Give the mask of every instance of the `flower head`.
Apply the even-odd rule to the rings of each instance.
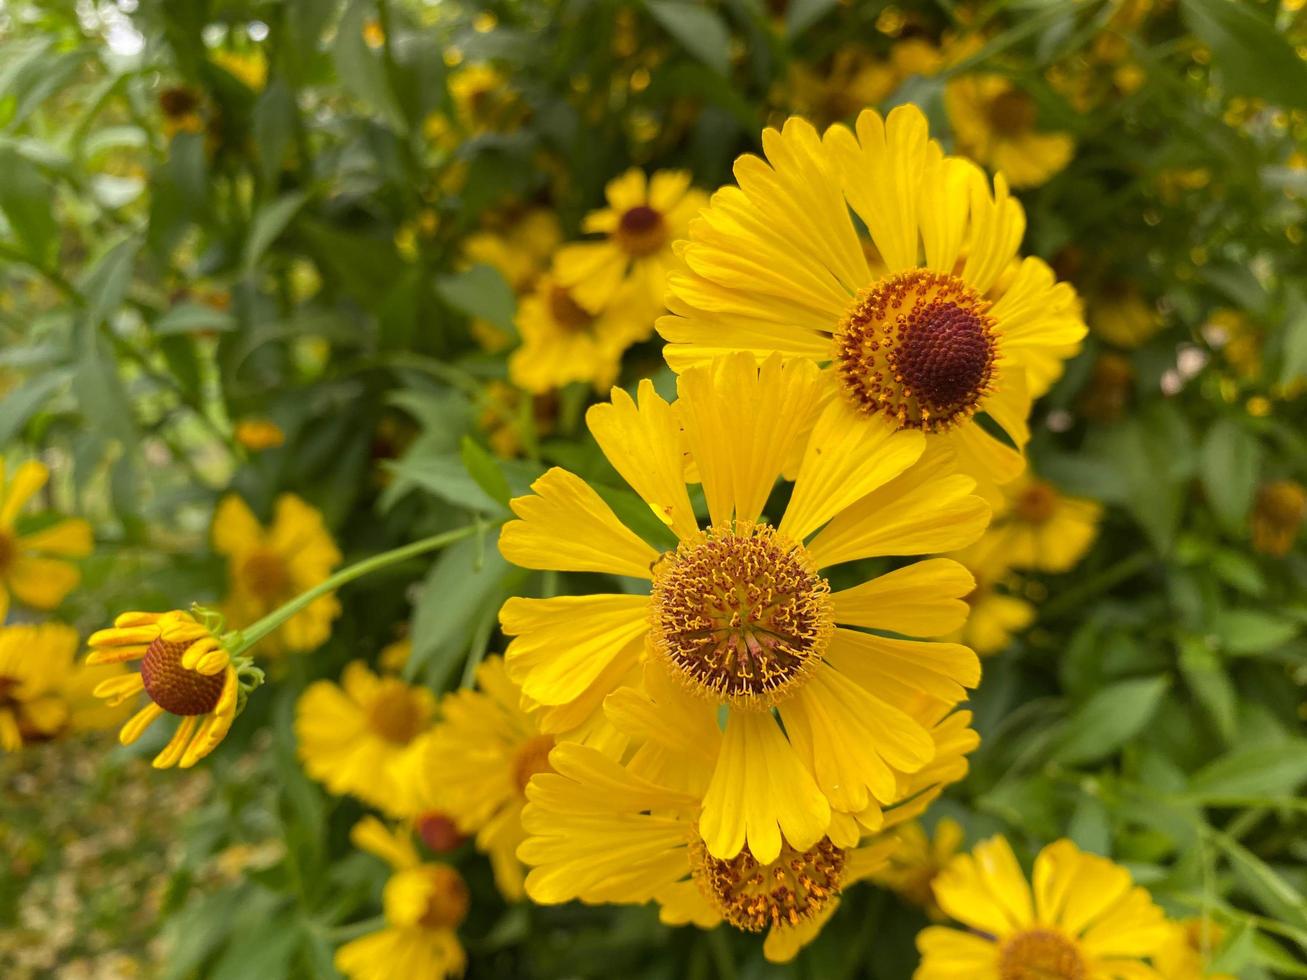
[[[1065,167],[1074,154],[1074,140],[1066,133],[1041,131],[1038,126],[1038,111],[1035,101],[1010,80],[999,75],[980,74],[960,76],[950,81],[945,90],[945,105],[960,148],[963,152],[1007,177],[1013,187],[1030,187],[1042,184]]]
[[[1145,299],[1134,285],[1113,282],[1100,290],[1090,302],[1087,319],[1094,333],[1115,346],[1126,349],[1133,349],[1142,345],[1162,328],[1163,321],[1156,307]]]
[[[139,661],[140,671],[103,680],[93,694],[116,706],[144,692],[149,702],[120,729],[120,743],[133,744],[151,724],[167,713],[180,719],[174,735],[152,762],[155,768],[189,767],[207,756],[223,741],[243,703],[243,695],[262,680],[260,674],[230,652],[231,637],[222,634],[218,618],[208,614],[197,616],[177,610],[164,613],[130,612],[118,616],[113,627],[95,632],[88,641],[91,651],[85,662],[90,666]]]
[[[936,825],[933,840],[918,822],[907,823],[893,832],[894,845],[888,856],[886,864],[871,876],[872,881],[893,891],[909,902],[920,907],[935,921],[946,918],[934,898],[933,881],[957,853],[964,840],[962,825],[949,818],[942,818]]]
[[[90,524],[78,518],[66,518],[31,533],[20,533],[15,526],[21,510],[47,482],[50,470],[38,461],[27,461],[19,465],[10,480],[5,479],[4,459],[0,456],[0,623],[6,618],[11,595],[33,608],[47,610],[55,608],[80,582],[80,571],[68,559],[85,557],[91,553],[93,542]]]
[[[944,154],[928,136],[926,119],[915,106],[901,106],[884,118],[870,109],[859,115],[855,131],[835,125],[822,136],[800,118],[762,134],[765,157],[743,156],[734,165],[738,185],[719,189],[678,248],[686,269],[669,277],[669,315],[658,320],[668,362],[677,372],[732,349],[763,358],[772,352],[830,367],[822,376],[827,392],[850,406],[847,425],[922,432],[930,443],[950,446],[962,470],[982,480],[1004,483],[1022,470],[1033,377],[1050,373],[1044,360],[1076,343],[1085,334],[1074,289],[1057,282],[1045,262],[1028,257],[1011,270],[1024,229],[1024,213],[1000,175],[991,185],[976,165]],[[854,224],[855,214],[867,228],[879,263],[870,263]],[[997,440],[976,422],[982,413],[993,419],[1016,447]],[[1001,275],[1011,278],[995,296]]]
[[[461,976],[467,960],[456,931],[466,917],[469,905],[469,889],[458,871],[445,863],[422,863],[409,838],[390,832],[376,818],[366,818],[354,827],[351,837],[356,846],[387,861],[394,870],[382,893],[386,927],[343,945],[335,954],[335,967],[352,980],[391,980],[398,975],[427,978]]]
[[[1211,972],[1207,968],[1207,964],[1219,949],[1225,937],[1225,930],[1215,922],[1200,917],[1168,924],[1167,937],[1153,957],[1157,972],[1165,980],[1237,980],[1232,974]]]
[[[968,932],[941,926],[928,927],[916,939],[922,958],[913,980],[944,980],[960,976],[997,977],[1007,980],[1106,980],[1121,976],[1148,975],[1143,961],[1167,939],[1167,921],[1144,888],[1133,886],[1129,872],[1105,858],[1081,852],[1071,841],[1063,839],[1043,849],[1035,861],[1033,892],[1005,839],[998,836],[978,844],[972,853],[957,856],[934,880],[934,894],[943,912],[968,927]]]
[[[965,566],[975,579],[975,588],[965,599],[971,609],[963,627],[951,638],[970,646],[983,657],[1001,652],[1009,645],[1014,635],[1030,626],[1036,618],[1036,608],[1013,591],[1012,556],[1008,550],[1011,539],[1008,532],[991,529],[974,544],[950,556]]]
[[[277,499],[274,521],[265,529],[240,497],[233,494],[223,498],[215,512],[212,531],[214,550],[228,559],[229,593],[223,608],[230,620],[246,626],[327,579],[342,558],[318,511],[296,496],[287,492]],[[338,615],[341,607],[333,594],[321,596],[283,624],[262,643],[266,653],[309,651],[321,645],[330,634],[332,620]]]
[[[832,589],[826,568],[870,556],[930,553],[973,540],[986,523],[988,508],[944,455],[922,459],[923,437],[919,431],[849,424],[850,408],[841,400],[822,399],[823,377],[812,363],[737,354],[685,371],[678,380],[679,400],[670,405],[642,382],[637,403],[620,390],[588,414],[588,423],[609,461],[668,528],[647,540],[623,524],[593,488],[565,470],[551,469],[512,505],[519,519],[504,526],[501,553],[524,567],[607,573],[649,581],[650,595],[607,594],[507,601],[500,622],[512,640],[506,654],[508,674],[543,709],[541,727],[558,732],[588,717],[615,688],[640,683],[639,661],[649,651],[642,691],[619,692],[634,709],[665,720],[696,745],[686,756],[679,783],[705,795],[700,829],[712,856],[730,860],[747,845],[756,859],[769,864],[780,851],[782,835],[803,850],[828,833],[835,810],[879,826],[881,808],[894,800],[898,777],[929,765],[935,750],[925,725],[905,710],[921,694],[955,705],[979,679],[978,660],[967,647],[863,632],[872,628],[911,637],[936,635],[960,626],[972,580],[960,566],[943,558],[914,564],[845,590]],[[795,472],[784,513],[766,514],[768,498],[783,470]],[[701,483],[710,519],[701,528],[686,488],[689,467]]]
[[[1094,501],[1064,495],[1053,485],[1030,474],[1025,475],[1004,488],[1006,501],[996,512],[994,522],[987,536],[988,548],[1010,567],[1057,573],[1068,571],[1076,565],[1095,540],[1103,506]]]
[[[1307,488],[1292,480],[1283,479],[1267,483],[1259,489],[1251,518],[1253,548],[1261,553],[1275,557],[1282,557],[1290,551],[1307,516]]]
[[[623,284],[630,284],[641,308],[658,310],[663,306],[667,274],[674,262],[672,242],[683,236],[690,221],[706,202],[706,195],[690,187],[690,175],[683,171],[660,171],[647,178],[639,169],[632,169],[606,184],[607,207],[590,213],[582,224],[585,231],[604,235],[603,240],[567,245],[557,253],[552,275],[587,310],[598,313],[614,302]]]
[[[435,706],[435,696],[425,688],[412,686],[395,677],[375,675],[361,660],[346,665],[339,685],[325,679],[312,683],[297,702],[295,726],[299,755],[309,775],[323,783],[333,794],[351,794],[391,814],[407,813],[407,792],[399,765],[415,750],[415,740],[429,727]]]
[[[79,638],[73,627],[55,623],[0,626],[0,748],[7,752],[17,751],[27,743],[51,739],[70,729],[105,726],[95,724],[96,719],[86,717],[84,700],[81,696],[87,672],[98,673],[94,668],[79,668],[73,665]]]

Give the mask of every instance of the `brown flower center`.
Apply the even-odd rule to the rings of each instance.
[[[445,813],[433,810],[419,815],[415,821],[415,829],[426,847],[437,853],[445,853],[455,850],[465,842],[466,838],[458,829],[454,821]]]
[[[902,427],[938,432],[974,416],[982,399],[991,392],[998,345],[989,304],[957,276],[918,269],[891,274],[860,294],[835,336],[837,370],[849,399],[864,413],[886,412]]]
[[[1033,928],[1015,934],[1002,943],[999,954],[999,973],[1001,980],[1087,980],[1088,970],[1076,944],[1055,930],[1040,928]]]
[[[369,727],[376,735],[393,744],[406,745],[421,732],[426,720],[425,715],[417,701],[400,681],[389,680],[382,682],[386,685],[369,707],[367,717]]]
[[[552,772],[553,768],[549,761],[549,754],[556,742],[552,735],[542,734],[529,739],[520,746],[514,759],[513,770],[514,782],[519,792],[524,795],[531,778],[537,773]]]
[[[1014,510],[1019,519],[1025,523],[1039,525],[1051,520],[1056,508],[1057,494],[1050,484],[1043,482],[1033,482],[1018,495],[1014,502]]]
[[[1034,129],[1037,111],[1034,101],[1023,92],[1014,89],[1003,92],[990,102],[987,109],[987,114],[990,125],[999,135],[1007,137],[1019,136]]]
[[[12,534],[6,530],[0,529],[0,573],[6,571],[17,555],[17,544]]]
[[[197,110],[199,106],[199,98],[196,92],[186,86],[172,86],[161,91],[158,98],[160,108],[167,117],[175,119],[185,116]]]
[[[277,600],[286,593],[290,584],[289,570],[283,557],[270,549],[260,548],[249,553],[245,558],[242,565],[242,576],[252,592],[259,597],[266,600]]]
[[[714,858],[696,835],[691,841],[689,850],[693,877],[705,897],[727,922],[738,929],[755,932],[774,926],[792,926],[821,912],[842,889],[845,851],[824,838],[808,850],[799,851],[784,843],[777,859],[768,865],[759,864],[747,847],[730,860]]]
[[[632,257],[640,257],[656,253],[666,245],[669,235],[663,215],[657,210],[646,205],[639,205],[625,211],[620,217],[616,233],[617,244]]]
[[[184,641],[170,642],[157,637],[149,646],[141,662],[140,673],[146,693],[158,706],[175,715],[182,716],[204,715],[212,711],[218,703],[225,683],[225,671],[210,676],[181,667],[181,656],[190,644]]]
[[[824,652],[834,626],[829,584],[819,575],[802,546],[783,537],[768,525],[739,524],[733,527],[712,527],[696,542],[682,542],[674,553],[666,554],[655,569],[651,608],[653,645],[693,692],[712,700],[764,711],[788,696]]]
[[[454,929],[463,922],[469,907],[469,892],[463,877],[455,870],[447,865],[425,865],[423,871],[431,878],[426,909],[419,922],[424,926],[434,929]]]
[[[570,333],[576,333],[589,329],[595,318],[575,301],[566,289],[555,285],[550,290],[549,302],[551,315],[558,327]]]

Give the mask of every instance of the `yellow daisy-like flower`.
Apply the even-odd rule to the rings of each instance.
[[[1153,960],[1158,973],[1165,980],[1238,980],[1232,974],[1208,972],[1207,964],[1213,954],[1220,946],[1224,937],[1224,930],[1216,923],[1200,918],[1194,918],[1179,922],[1168,923],[1167,938],[1154,955]]]
[[[1095,540],[1103,506],[1094,501],[1064,496],[1053,485],[1030,474],[1025,474],[1005,489],[1007,505],[997,512],[987,537],[988,547],[1010,567],[1056,573],[1068,571],[1076,565]]]
[[[69,707],[63,695],[63,689],[72,667],[78,643],[77,632],[64,624],[0,626],[0,748],[7,752],[18,751],[27,742],[52,738],[64,728],[69,719]]]
[[[1167,921],[1144,888],[1133,886],[1129,872],[1105,858],[1081,852],[1070,840],[1060,840],[1043,849],[1035,861],[1033,893],[1006,839],[996,837],[978,844],[972,853],[958,856],[934,879],[934,894],[942,910],[970,931],[932,925],[920,933],[916,941],[923,958],[913,980],[1036,980],[1141,980],[1155,975],[1144,962],[1167,937]]]
[[[236,665],[223,639],[210,626],[186,612],[176,610],[164,613],[130,612],[116,617],[113,627],[94,632],[87,642],[92,651],[85,661],[90,666],[140,660],[140,671],[104,680],[93,693],[115,707],[144,691],[150,701],[122,727],[119,737],[123,745],[133,744],[151,724],[167,713],[181,719],[171,740],[152,762],[154,768],[190,767],[211,753],[226,736],[239,709],[240,682]]]
[[[212,530],[214,551],[228,559],[229,593],[223,608],[230,621],[247,626],[299,595],[324,581],[341,561],[341,555],[322,520],[321,513],[293,494],[282,494],[277,500],[274,522],[265,530],[239,495],[232,494],[223,498],[216,509]],[[321,645],[330,635],[332,620],[340,613],[340,605],[333,593],[319,597],[282,625],[264,641],[263,650],[269,653],[309,651]]]
[[[264,418],[246,418],[238,422],[234,429],[234,437],[239,444],[250,451],[257,452],[282,446],[285,441],[285,433],[276,423]]]
[[[1307,489],[1295,481],[1284,479],[1270,482],[1261,487],[1257,495],[1251,519],[1252,543],[1255,550],[1263,554],[1275,557],[1283,557],[1290,551],[1307,516]]]
[[[797,61],[792,64],[786,93],[792,110],[822,125],[847,120],[864,108],[878,104],[893,92],[901,80],[895,65],[879,59],[861,45],[847,44],[837,49],[831,57],[829,65],[822,69]]]
[[[392,815],[404,812],[408,793],[403,786],[402,762],[414,750],[415,739],[428,728],[435,710],[435,696],[425,688],[410,686],[398,678],[378,676],[359,660],[346,665],[339,685],[325,679],[312,683],[297,702],[295,726],[299,756],[308,774],[336,794],[350,794]]]
[[[617,296],[624,283],[632,282],[642,308],[662,308],[665,299],[667,274],[674,265],[673,240],[683,237],[690,222],[707,201],[706,195],[690,186],[690,173],[683,171],[659,171],[648,178],[636,168],[610,181],[605,190],[608,207],[589,213],[582,224],[584,232],[604,234],[603,241],[577,243],[563,247],[554,260],[553,277],[568,290],[579,304],[594,313],[606,308]]]
[[[528,782],[535,773],[550,771],[549,754],[555,743],[554,735],[542,733],[533,716],[521,707],[521,692],[509,678],[501,657],[487,658],[477,670],[477,690],[461,690],[446,695],[441,702],[441,721],[431,734],[417,762],[416,779],[429,783],[429,796],[440,801],[439,809],[454,820],[459,832],[476,835],[476,847],[490,857],[498,887],[508,900],[518,900],[523,894],[523,869],[515,854],[524,837],[520,819]]]
[[[961,76],[950,81],[945,90],[945,105],[960,151],[1006,176],[1014,188],[1025,188],[1042,184],[1065,167],[1074,154],[1075,142],[1068,133],[1044,132],[1037,129],[1037,108],[1033,99],[1008,79],[999,75],[978,74]]]
[[[390,833],[376,818],[366,818],[353,828],[351,837],[356,846],[388,862],[394,870],[383,891],[383,907],[387,926],[341,946],[335,954],[335,967],[352,980],[393,980],[397,977],[437,978],[462,976],[467,960],[456,931],[467,915],[470,891],[457,869],[442,863],[422,863],[410,839]]]
[[[679,249],[689,272],[670,276],[669,316],[658,320],[668,363],[678,371],[728,350],[746,350],[761,358],[773,352],[824,365],[823,390],[850,407],[850,424],[870,429],[914,430],[953,449],[964,472],[1001,483],[1021,472],[1031,398],[1026,366],[1030,351],[1073,344],[1085,334],[1073,288],[1056,282],[1047,264],[1027,258],[997,302],[986,297],[1018,251],[1025,216],[1000,175],[991,190],[982,172],[970,162],[946,156],[928,136],[926,119],[914,105],[894,109],[885,121],[871,109],[860,114],[855,132],[835,125],[821,138],[807,122],[791,118],[781,131],[766,130],[762,141],[767,160],[744,155],[734,165],[738,186],[719,189]],[[855,228],[850,208],[867,227],[885,270],[873,272]],[[992,437],[973,418],[983,411],[1010,435],[1017,451]]]
[[[618,373],[621,357],[627,348],[652,334],[654,320],[662,307],[649,304],[636,282],[623,283],[604,310],[595,315],[578,302],[579,290],[566,290],[552,275],[541,276],[535,291],[521,301],[516,321],[522,342],[509,359],[509,375],[514,384],[537,395],[575,382],[588,382],[600,391],[612,384]]]
[[[550,758],[555,771],[537,775],[527,787],[528,804],[521,819],[529,837],[517,853],[531,868],[526,881],[527,894],[537,903],[550,904],[579,899],[586,902],[637,903],[657,901],[663,923],[713,928],[723,921],[740,930],[768,933],[763,948],[768,961],[786,962],[817,935],[838,907],[842,890],[879,872],[898,842],[890,835],[869,839],[849,820],[839,831],[799,846],[783,836],[776,853],[767,859],[758,857],[747,847],[728,859],[714,856],[704,838],[699,795],[673,788],[666,780],[636,773],[634,761],[625,768],[600,750],[567,741],[555,748]],[[936,749],[931,770],[901,780],[896,793],[908,819],[920,812],[948,783],[966,774],[965,754],[978,744],[967,712],[958,712],[940,721],[929,730]],[[677,728],[659,724],[655,729],[665,737],[663,748],[693,753],[703,751],[704,731],[701,727]],[[628,700],[616,713],[629,723],[654,720]],[[922,721],[938,716],[938,707],[923,709]]]
[[[972,593],[965,597],[970,609],[966,622],[960,630],[950,638],[970,646],[983,657],[998,653],[1006,649],[1015,634],[1028,628],[1036,618],[1036,608],[1024,599],[1003,589],[1003,585],[1010,576],[1012,558],[1006,551],[1008,537],[1003,533],[991,531],[970,547],[950,556],[965,566],[975,579],[976,585]]]
[[[933,841],[918,822],[911,822],[893,832],[894,845],[884,866],[870,876],[870,880],[893,891],[907,901],[922,908],[932,920],[941,921],[946,918],[935,900],[933,889],[933,881],[955,856],[964,842],[964,831],[960,824],[950,818],[943,818],[937,823]]]
[[[5,480],[4,458],[0,456],[0,623],[7,617],[11,594],[32,608],[47,610],[57,607],[80,581],[80,571],[68,559],[85,557],[92,552],[93,540],[90,524],[79,518],[67,518],[37,531],[21,535],[14,526],[20,511],[48,481],[49,469],[38,461],[25,461],[15,470],[11,480]]]
[[[478,231],[468,236],[463,242],[463,256],[471,264],[487,264],[498,270],[516,294],[520,295],[531,290],[537,278],[545,269],[563,239],[557,214],[547,208],[532,208],[518,214],[510,215],[504,219],[502,229]]]
[[[583,719],[647,656],[677,682],[668,685],[661,711],[687,716],[695,732],[721,739],[720,752],[699,757],[705,793],[702,836],[714,857],[731,859],[747,844],[759,861],[774,861],[784,836],[805,849],[829,832],[832,809],[879,824],[880,806],[893,801],[896,776],[926,767],[935,751],[925,727],[905,712],[904,703],[922,692],[954,705],[980,680],[978,658],[965,646],[879,636],[856,627],[929,637],[961,625],[972,579],[959,564],[943,559],[920,562],[841,591],[833,591],[823,569],[871,556],[933,553],[976,539],[987,521],[988,507],[943,453],[921,459],[925,441],[920,432],[854,424],[845,401],[824,399],[824,378],[811,361],[737,354],[685,371],[678,380],[679,400],[670,405],[644,380],[637,401],[615,388],[611,403],[591,407],[586,420],[607,459],[671,530],[657,548],[624,525],[593,488],[567,470],[551,469],[511,506],[518,517],[501,531],[500,552],[522,567],[607,573],[650,582],[650,592],[507,600],[501,612],[509,674],[531,700],[546,706],[568,706]],[[763,515],[768,498],[783,468],[796,472],[788,505],[778,521]],[[711,523],[701,529],[687,491],[687,462],[701,481]]]
[[[1126,349],[1136,349],[1156,334],[1163,327],[1163,320],[1156,307],[1143,298],[1135,286],[1124,284],[1111,284],[1095,295],[1089,305],[1088,321],[1094,333],[1115,346]]]

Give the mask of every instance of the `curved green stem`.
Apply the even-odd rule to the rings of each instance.
[[[240,637],[229,651],[234,655],[250,648],[318,598],[372,572],[412,557],[436,550],[477,534],[503,521],[479,522],[429,537],[377,554],[341,569],[318,585],[291,600],[249,626],[238,631]]]

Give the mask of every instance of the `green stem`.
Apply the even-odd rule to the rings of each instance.
[[[342,569],[311,589],[298,596],[239,632],[240,638],[231,652],[237,654],[250,648],[318,598],[372,572],[415,556],[439,549],[484,531],[488,524],[477,522],[457,529],[432,536],[372,556]]]

